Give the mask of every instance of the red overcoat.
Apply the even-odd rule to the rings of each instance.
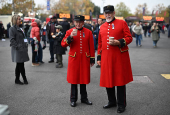
[[[109,23],[107,22],[101,25],[99,33],[98,42],[98,56],[102,55],[101,56],[101,71],[100,82],[100,86],[103,87],[111,88],[115,86],[122,86],[132,81],[133,81],[130,59],[129,55],[128,50],[129,49],[127,45],[132,42],[132,37],[129,29],[125,21],[116,19]],[[120,40],[121,38],[124,42],[124,47],[116,46],[109,45],[109,37],[114,37],[115,40]]]
[[[95,58],[94,44],[92,32],[89,30],[83,27],[83,29],[77,31],[77,36],[73,36],[73,40],[69,45],[67,42],[67,38],[68,38],[75,27],[66,32],[66,34],[61,43],[62,46],[65,47],[70,46],[69,56],[68,61],[67,78],[68,83],[75,84],[88,84],[90,81],[90,58]]]

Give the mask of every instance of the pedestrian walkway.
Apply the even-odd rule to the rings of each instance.
[[[91,69],[91,83],[87,87],[88,96],[89,100],[93,102],[92,106],[85,105],[80,102],[80,95],[77,104],[78,106],[74,108],[69,106],[70,102],[69,100],[70,92],[70,84],[67,83],[66,78],[67,74],[68,54],[63,56],[63,68],[55,68],[56,63],[48,63],[50,57],[48,44],[46,49],[43,52],[43,60],[45,63],[37,67],[31,67],[31,61],[25,63],[26,75],[28,79],[29,85],[24,85],[22,86],[13,84],[15,78],[14,73],[15,63],[11,63],[11,49],[9,46],[9,39],[6,39],[6,41],[0,41],[0,104],[8,105],[11,115],[117,115],[117,108],[103,109],[103,105],[108,104],[107,97],[105,88],[99,86],[100,78],[100,68],[96,68],[96,63]],[[129,46],[129,50],[132,67],[133,76],[135,80],[127,85],[127,106],[126,111],[121,115],[169,115],[170,111],[169,107],[170,101],[169,94],[170,96],[170,80],[163,77],[162,78],[162,74],[170,74],[170,39],[167,38],[167,34],[161,34],[161,38],[159,42],[157,48],[153,48],[152,43],[152,39],[143,37],[142,47],[136,47],[135,38]],[[30,60],[32,55],[30,44],[29,47],[29,54]]]

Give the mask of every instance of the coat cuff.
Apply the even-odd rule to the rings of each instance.
[[[122,39],[117,40],[120,42],[120,46],[121,48],[125,46],[126,44],[126,42],[124,38]]]
[[[74,40],[69,36],[66,41],[67,43],[68,44],[69,44]]]
[[[101,55],[98,55],[97,57],[97,61],[101,61]]]
[[[90,63],[95,63],[95,58],[91,57],[90,59]]]

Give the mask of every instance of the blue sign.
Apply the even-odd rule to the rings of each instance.
[[[50,10],[50,0],[47,0],[47,10]]]

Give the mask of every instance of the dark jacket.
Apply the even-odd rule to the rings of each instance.
[[[170,25],[168,28],[168,37],[170,37]]]
[[[26,33],[28,38],[29,36],[30,38],[30,34],[31,32],[32,26],[30,26],[28,32]]]
[[[100,30],[99,27],[101,25],[97,24],[96,27],[96,28],[93,33],[95,36],[96,34],[96,39],[98,39],[98,35]]]
[[[66,32],[66,31],[70,29],[70,24],[66,21],[64,21],[59,24],[63,27],[62,31],[65,36]]]
[[[54,44],[53,48],[54,54],[65,54],[65,48],[61,46],[61,42],[64,36],[65,35],[61,32],[60,32],[58,33],[57,33],[55,38],[53,38],[54,40]]]
[[[27,34],[27,33],[29,29],[30,25],[26,24],[24,27],[24,29],[26,37],[28,37]]]
[[[51,35],[51,26],[52,22],[50,22],[52,21],[48,22],[46,28],[48,39],[53,39]],[[58,22],[53,22],[54,24],[54,28],[55,30],[55,26],[59,25],[58,24]]]
[[[144,25],[143,28],[144,32],[147,32],[148,28],[147,25]]]
[[[12,26],[9,30],[9,34],[10,42],[11,50],[12,62],[22,63],[23,62],[29,61],[28,50],[28,44],[25,42],[24,41],[25,35],[21,29],[17,26]]]
[[[0,24],[0,39],[4,33],[4,28],[3,24]]]

